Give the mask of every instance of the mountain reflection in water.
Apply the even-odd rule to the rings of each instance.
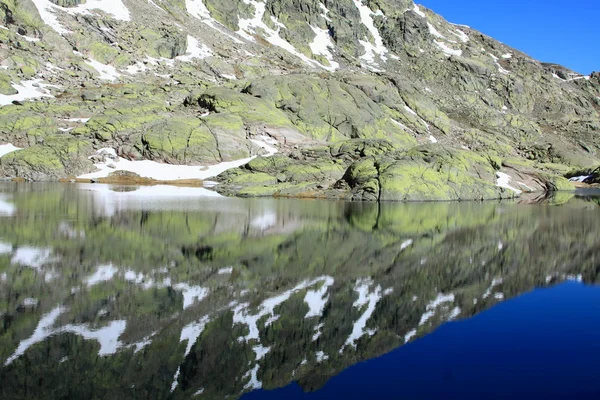
[[[538,288],[553,287],[568,280],[591,284],[597,281],[597,257],[600,253],[600,219],[596,197],[562,193],[534,204],[496,203],[462,203],[382,204],[268,199],[256,200],[197,197],[192,189],[173,192],[169,198],[156,191],[110,191],[106,186],[53,184],[1,184],[0,193],[0,398],[236,398],[246,393],[255,398],[315,391],[324,395],[339,382],[360,382],[360,376],[372,377],[393,359],[397,369],[368,379],[370,394],[389,396],[389,388],[397,387],[396,397],[427,398],[453,392],[452,386],[469,371],[478,376],[507,359],[505,354],[494,353],[493,330],[477,326],[477,321],[496,314],[513,303],[513,315],[527,315],[520,297],[478,315],[493,306]],[[464,369],[470,351],[478,348],[496,355],[478,359],[479,368]],[[404,373],[409,382],[425,382],[429,389],[439,386],[440,392],[419,391],[396,377]],[[547,304],[566,304],[553,294],[569,285],[543,291]],[[473,326],[470,341],[451,342],[466,325]],[[528,324],[513,337],[524,344],[533,331]],[[563,329],[565,342],[586,343],[573,333]],[[576,325],[591,320],[576,312],[568,323]],[[570,358],[561,367],[566,376],[576,370]],[[504,381],[522,376],[518,369],[500,376]],[[598,304],[595,288],[593,294],[581,304]],[[428,356],[419,364],[413,348]],[[562,344],[547,342],[555,354]],[[448,349],[437,359],[432,349]],[[401,364],[403,359],[415,363],[413,369]],[[600,354],[594,347],[585,354]],[[384,355],[367,363],[352,365]]]

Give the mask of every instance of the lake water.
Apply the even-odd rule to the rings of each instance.
[[[201,189],[126,188],[91,185],[0,183],[0,399],[189,399],[273,399],[392,398],[411,399],[600,398],[600,382],[597,377],[600,354],[600,290],[595,286],[600,268],[600,198],[593,192],[524,199],[518,202],[382,204],[273,199],[235,199],[199,196]]]

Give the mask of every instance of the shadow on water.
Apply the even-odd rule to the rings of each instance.
[[[574,348],[540,338],[543,326],[564,336],[566,342],[586,343],[548,324],[558,320],[585,330],[590,319],[580,311],[597,302],[595,290],[572,290],[573,299],[565,297],[572,284],[521,296],[537,288],[551,287],[568,280],[598,282],[597,258],[600,253],[598,199],[591,193],[559,193],[546,199],[533,197],[512,202],[395,204],[265,199],[234,199],[202,197],[192,188],[155,188],[116,190],[102,185],[0,184],[0,398],[16,398],[236,398],[250,391],[249,398],[299,395],[305,390],[318,398],[334,391],[368,394],[404,393],[410,398],[438,396],[434,386],[458,395],[469,374],[481,375],[487,370],[507,381],[509,356],[493,352],[501,343],[499,322],[514,328],[512,320],[532,315],[526,300],[532,296],[553,304],[569,303],[581,313],[558,313],[511,334],[524,349],[533,337],[555,349],[545,364],[558,363],[560,353],[576,354]],[[564,379],[572,379],[572,359],[562,358],[570,363]],[[481,365],[479,369],[469,367],[468,359]],[[552,374],[560,369],[541,365]],[[530,388],[540,384],[532,377]]]

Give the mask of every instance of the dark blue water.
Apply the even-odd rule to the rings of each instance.
[[[334,398],[355,399],[383,398],[422,399],[503,399],[511,398],[560,399],[600,399],[600,287],[586,286],[572,281],[552,288],[536,290],[500,304],[470,319],[447,323],[431,334],[381,357],[354,365],[328,381],[319,391],[305,394],[295,382],[282,389],[271,391],[256,391],[244,396],[244,400],[263,399],[330,399]]]

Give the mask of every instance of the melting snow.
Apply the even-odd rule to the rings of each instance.
[[[462,54],[462,50],[456,50],[451,48],[444,43],[438,41],[434,41],[435,44],[443,51],[445,55],[449,56],[461,56]]]
[[[111,321],[108,326],[101,328],[97,330],[93,330],[84,325],[68,325],[59,329],[58,333],[68,332],[77,334],[83,337],[87,340],[94,340],[98,341],[100,345],[99,356],[115,354],[118,349],[121,345],[121,343],[118,339],[126,329],[126,320],[118,320],[116,321]]]
[[[318,351],[316,354],[316,359],[317,363],[321,363],[329,359],[329,355],[328,357],[323,351]]]
[[[187,37],[187,47],[185,55],[176,57],[176,59],[182,61],[187,62],[191,62],[194,58],[201,59],[214,55],[210,49],[207,45],[199,43],[197,39],[189,35]]]
[[[249,223],[252,227],[263,231],[271,227],[276,225],[277,221],[277,214],[273,212],[268,212],[264,214],[256,217]]]
[[[405,240],[401,245],[401,246],[400,250],[402,251],[404,250],[413,244],[413,239],[407,239],[409,240]]]
[[[324,309],[329,297],[326,295],[329,287],[333,285],[334,279],[330,277],[326,277],[325,281],[321,287],[317,290],[311,290],[307,291],[304,301],[308,304],[309,310],[305,317],[306,318],[314,317],[318,317],[322,315]]]
[[[52,260],[51,254],[53,249],[45,248],[40,248],[30,247],[24,246],[26,247],[19,247],[15,252],[12,258],[11,263],[13,264],[27,266],[35,269],[39,269],[46,263]]]
[[[182,291],[182,292],[184,298],[183,305],[184,310],[193,305],[195,301],[201,302],[207,295],[208,297],[209,289],[198,286],[191,286],[185,283],[180,283],[173,286],[174,289]]]
[[[239,29],[237,33],[241,36],[250,41],[256,40],[248,33],[255,33],[259,30],[262,30],[265,34],[265,38],[268,42],[285,50],[301,59],[310,66],[317,66],[326,69],[331,68],[325,66],[297,51],[297,49],[288,42],[279,36],[279,31],[285,26],[275,19],[273,20],[278,30],[274,30],[269,27],[262,21],[265,11],[266,4],[255,0],[243,0],[245,4],[252,5],[256,11],[252,19],[240,19],[238,23]]]
[[[375,27],[372,15],[380,15],[375,13],[367,6],[362,4],[362,0],[352,0],[358,9],[360,14],[362,24],[366,27],[373,37],[375,42],[374,46],[370,41],[358,40],[365,49],[365,54],[360,58],[369,64],[373,64],[378,65],[375,61],[375,54],[379,55],[380,59],[385,62],[387,59],[386,54],[388,53],[388,49],[384,45],[382,38],[377,28]]]
[[[251,157],[239,160],[219,163],[208,167],[164,164],[149,160],[135,161],[130,161],[119,157],[117,161],[108,158],[104,163],[95,164],[99,171],[92,173],[79,176],[80,179],[93,179],[106,177],[112,172],[119,170],[134,172],[141,176],[157,180],[162,180],[167,181],[183,179],[198,179],[202,180],[219,175],[223,172],[246,164],[256,157]],[[99,154],[109,151],[111,155],[115,156],[114,149],[101,149],[96,152]]]
[[[251,142],[264,149],[268,154],[263,157],[268,157],[273,155],[277,153],[278,152],[277,148],[274,147],[268,144],[263,140],[250,139]]]
[[[454,294],[444,295],[440,293],[435,299],[426,306],[426,312],[422,316],[418,326],[420,326],[426,323],[435,313],[436,308],[445,303],[453,302],[455,298]]]
[[[86,279],[86,283],[88,287],[90,287],[102,282],[110,281],[118,271],[112,264],[108,264],[110,265],[99,266],[97,270],[93,275]]]
[[[415,4],[413,10],[415,13],[424,18],[426,17],[425,13],[422,12],[417,4]]]
[[[6,360],[5,365],[8,365],[24,353],[32,346],[43,341],[47,338],[55,334],[68,333],[73,333],[81,336],[88,340],[96,340],[100,345],[99,356],[114,354],[122,344],[118,339],[122,334],[126,327],[126,321],[122,320],[115,321],[111,321],[108,326],[95,330],[93,330],[84,325],[68,325],[53,329],[52,327],[56,322],[58,318],[66,309],[62,307],[58,307],[42,317],[31,337],[20,342],[18,347],[14,354]]]
[[[316,341],[322,334],[322,333],[321,329],[324,327],[324,323],[322,323],[314,327],[314,329],[315,333],[313,334],[312,341]]]
[[[8,254],[12,253],[12,244],[8,243],[0,242],[0,255]]]
[[[310,25],[311,28],[316,35],[313,41],[310,45],[311,50],[313,54],[318,55],[323,55],[329,62],[330,66],[328,69],[332,71],[339,68],[339,63],[335,62],[329,48],[334,48],[334,44],[331,40],[331,37],[328,30],[324,29],[317,28]]]
[[[578,182],[582,183],[583,182],[587,179],[592,177],[592,175],[583,175],[581,176],[573,177],[569,179],[569,181],[574,182]]]
[[[218,273],[219,275],[230,274],[233,272],[233,267],[225,267],[227,268],[222,268],[218,270]]]
[[[452,33],[459,37],[459,38],[463,43],[467,43],[469,40],[469,39],[468,35],[464,32],[458,29],[457,28],[456,32],[450,32]]]
[[[503,188],[509,189],[517,194],[521,194],[523,192],[522,191],[511,186],[510,187],[510,183],[511,177],[510,176],[504,173],[500,172],[496,172],[497,178],[497,186]]]
[[[369,293],[369,287],[373,282],[370,280],[358,280],[355,289],[359,294],[359,298],[353,304],[354,307],[361,308],[366,305],[368,305],[364,312],[354,324],[352,332],[346,341],[344,346],[340,350],[340,354],[343,350],[343,348],[349,345],[356,347],[356,341],[366,333],[373,335],[374,331],[365,331],[366,324],[375,310],[376,305],[381,298],[381,286],[378,285],[373,293]]]
[[[180,337],[180,343],[187,339],[186,351],[185,349],[184,358],[185,358],[189,355],[193,346],[196,342],[200,336],[209,320],[207,316],[196,322],[193,322],[187,325],[182,329]]]
[[[147,71],[148,69],[144,63],[138,61],[136,64],[128,66],[126,70],[129,74],[133,75],[138,73]]]
[[[430,135],[429,138],[430,142],[432,143],[436,143],[439,141],[432,135]]]
[[[20,356],[24,354],[27,349],[37,343],[44,341],[45,339],[53,334],[52,326],[53,326],[60,315],[65,310],[61,307],[58,307],[42,317],[31,337],[20,342],[16,351],[6,360],[4,365],[7,366]]]
[[[69,118],[71,119],[67,119],[67,121],[72,122],[86,123],[91,119],[89,118]]]
[[[116,68],[110,65],[103,64],[95,60],[90,58],[89,60],[85,60],[85,63],[93,67],[99,74],[99,79],[114,81],[122,75],[116,70]]]
[[[432,24],[428,22],[427,24],[430,34],[432,34],[434,36],[443,39],[447,40],[446,39]]]
[[[4,156],[5,155],[18,150],[21,150],[21,148],[19,148],[9,143],[9,144],[0,145],[0,158]]]
[[[451,320],[452,320],[459,316],[461,312],[461,309],[459,307],[455,307],[450,314],[448,319]]]
[[[99,212],[100,210],[106,215],[113,215],[118,209],[126,209],[131,206],[135,209],[139,209],[147,203],[151,203],[162,200],[172,200],[180,198],[223,197],[216,192],[204,188],[194,187],[183,187],[163,185],[145,186],[141,186],[132,191],[113,191],[111,185],[93,184],[80,184],[77,189],[89,191],[94,195],[94,206]]]
[[[35,79],[31,80],[23,81],[19,84],[12,84],[13,88],[19,92],[13,95],[6,95],[0,94],[0,107],[11,104],[14,101],[21,101],[43,97],[53,97],[45,87],[53,86],[51,85],[41,83],[41,79]]]
[[[244,43],[232,35],[231,35],[221,28],[221,24],[213,18],[211,16],[209,11],[203,2],[203,0],[185,0],[186,9],[188,13],[197,18],[202,22],[207,25],[233,40],[234,42],[240,44]]]
[[[264,316],[270,316],[269,320],[266,321],[265,325],[268,325],[279,318],[275,315],[274,310],[277,306],[288,300],[291,295],[299,291],[312,286],[321,281],[327,281],[330,277],[321,277],[310,281],[305,281],[293,288],[277,296],[264,300],[258,308],[258,312],[256,314],[252,314],[248,309],[248,303],[244,303],[237,306],[234,310],[233,323],[237,323],[247,325],[249,329],[249,333],[245,336],[238,338],[239,341],[259,340],[259,332],[257,322]]]
[[[23,300],[22,305],[26,307],[35,307],[39,304],[39,300],[38,300],[34,298],[27,298]]]
[[[411,330],[404,336],[405,342],[409,342],[412,338],[416,336],[417,331],[415,330]]]
[[[503,283],[503,279],[501,278],[497,278],[493,279],[490,285],[490,286],[483,295],[483,299],[484,299],[488,298],[491,294],[493,289],[497,286]]]
[[[63,35],[71,32],[63,27],[56,17],[56,12],[61,11],[71,15],[81,14],[86,15],[90,15],[92,10],[101,10],[118,20],[125,21],[130,21],[130,15],[128,10],[121,0],[87,0],[84,4],[79,4],[75,7],[71,7],[67,8],[58,6],[52,3],[48,0],[32,0],[36,7],[43,21],[61,35]]]
[[[322,11],[323,11],[322,16],[326,21],[330,22],[332,21],[331,18],[328,17],[328,15],[330,11],[323,3],[319,3],[319,6]]]
[[[16,208],[14,205],[6,201],[4,196],[0,195],[0,216],[11,216],[15,214]]]
[[[180,342],[187,341],[186,348],[184,355],[184,360],[189,354],[193,346],[196,342],[205,328],[206,324],[210,321],[208,317],[203,317],[202,319],[196,322],[193,322],[187,325],[182,329],[180,337]],[[180,374],[180,366],[176,372],[172,382],[171,391],[172,393],[178,385],[178,378]]]
[[[404,106],[404,107],[406,111],[407,111],[411,114],[415,116],[418,116],[418,114],[407,105]]]

